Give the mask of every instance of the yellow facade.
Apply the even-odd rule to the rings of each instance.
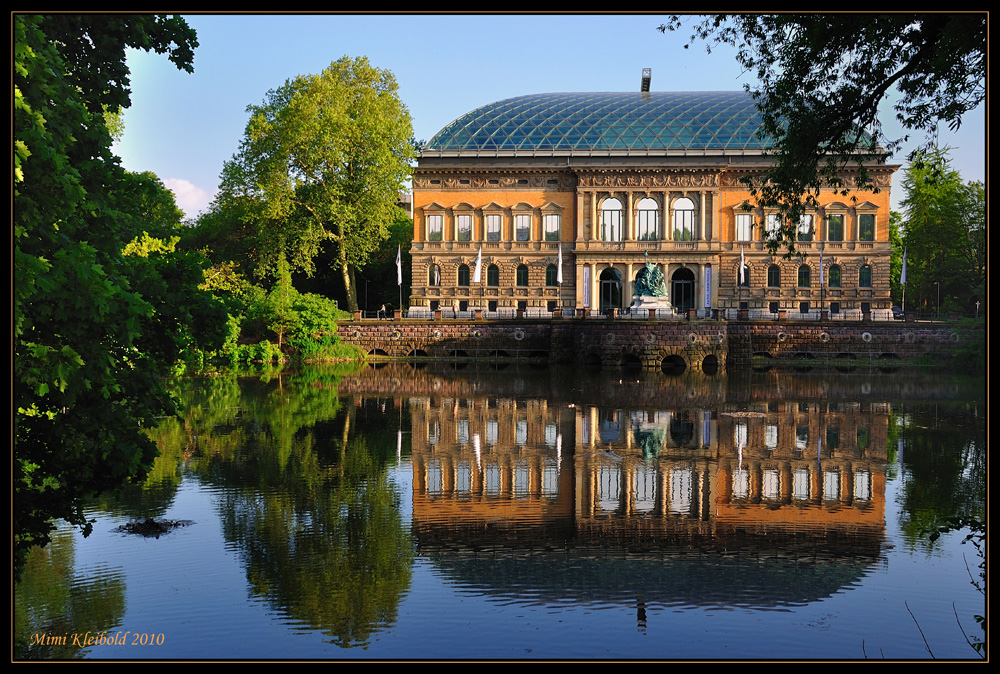
[[[798,248],[806,257],[788,259],[768,253],[765,243],[770,213],[742,208],[753,200],[740,179],[767,166],[762,150],[714,148],[709,144],[622,149],[550,148],[542,144],[513,150],[443,149],[433,142],[423,151],[413,179],[414,234],[411,314],[449,308],[511,314],[516,310],[541,317],[557,309],[579,315],[630,311],[637,273],[650,262],[663,273],[667,295],[657,316],[686,315],[735,317],[741,308],[751,318],[816,318],[820,317],[890,319],[889,274],[889,198],[893,166],[871,167],[879,192],[839,195],[831,190],[818,195],[820,207],[807,215]],[[533,117],[541,128],[546,114],[535,108]],[[474,274],[481,250],[481,276],[477,283]],[[748,274],[740,281],[740,259]]]

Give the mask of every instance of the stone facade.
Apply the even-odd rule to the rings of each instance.
[[[895,360],[912,362],[922,358],[947,363],[951,352],[968,337],[946,325],[887,322],[842,323],[681,321],[599,320],[567,320],[433,321],[355,321],[338,323],[338,335],[371,355],[397,359],[437,358],[492,361],[518,359],[608,367],[635,366],[650,369],[671,368],[707,371],[748,367],[756,359],[831,361],[844,368],[868,364],[892,367]]]
[[[666,281],[672,311],[733,317],[742,309],[751,318],[817,318],[824,311],[832,317],[890,319],[889,197],[894,166],[871,166],[878,193],[837,194],[832,188],[818,195],[819,207],[808,214],[799,248],[805,256],[788,259],[767,252],[766,234],[772,214],[758,208],[746,209],[753,199],[740,179],[767,166],[763,150],[689,143],[680,150],[668,147],[661,132],[641,149],[545,149],[543,143],[508,152],[480,147],[451,150],[436,138],[423,150],[413,178],[414,237],[411,308],[418,314],[439,308],[480,309],[488,313],[521,310],[530,315],[547,315],[555,309],[576,313],[627,309],[631,303],[636,276],[648,261],[658,266]],[[535,108],[530,124],[543,128],[549,111]],[[739,271],[742,258],[747,275],[741,284]],[[480,280],[473,278],[481,251]],[[567,111],[554,106],[552,116]],[[603,117],[599,124],[616,123]]]

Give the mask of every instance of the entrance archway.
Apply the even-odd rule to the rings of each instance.
[[[670,300],[673,307],[678,311],[683,312],[688,310],[694,308],[695,286],[695,275],[690,269],[682,268],[674,272],[671,278],[671,295]]]
[[[614,308],[618,309],[622,308],[622,277],[619,271],[612,268],[606,268],[601,274],[599,278],[600,282],[600,304],[599,308],[601,313],[606,313],[609,309]]]

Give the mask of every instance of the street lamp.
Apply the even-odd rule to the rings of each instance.
[[[936,310],[936,318],[940,318],[940,281],[934,283],[937,289]]]

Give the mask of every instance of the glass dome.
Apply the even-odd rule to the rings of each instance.
[[[744,91],[731,92],[680,92],[554,93],[523,96],[502,100],[471,111],[448,125],[433,137],[425,149],[434,151],[550,151],[554,152],[707,150],[762,150],[769,146],[768,141],[757,136],[762,120],[753,99]]]

